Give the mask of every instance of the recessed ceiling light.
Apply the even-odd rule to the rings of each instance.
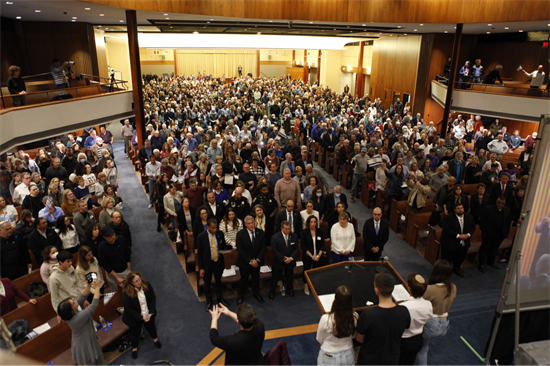
[[[420,24],[420,26],[423,26],[425,24]]]
[[[390,34],[391,37],[394,35]]]
[[[273,20],[269,20],[269,22],[273,22]]]
[[[21,19],[21,16],[17,16],[16,19]]]
[[[454,28],[455,29],[457,29],[456,25]]]
[[[199,34],[199,32],[195,31],[194,30],[193,34]]]
[[[77,19],[77,17],[72,17],[72,19]]]
[[[105,28],[105,30],[108,30],[110,28]]]
[[[309,24],[313,24],[313,22],[309,22]]]
[[[173,26],[170,26],[170,28],[173,28]]]
[[[70,20],[73,22],[76,22],[76,20],[74,19]]]
[[[6,3],[7,5],[11,5],[14,3],[11,1],[7,1]]]
[[[488,31],[489,32],[485,32],[488,34],[492,33]]]
[[[408,33],[404,33],[405,37],[407,34]]]
[[[99,25],[98,24],[98,28],[101,28],[103,26]]]
[[[258,32],[257,35],[261,35],[261,32]]]
[[[415,33],[417,30],[418,29],[414,29]]]
[[[523,32],[523,30],[519,30],[519,32]]]
[[[164,13],[164,16],[168,16],[170,14],[168,13]]]
[[[504,27],[505,30],[509,30],[509,27]]]
[[[215,19],[210,19],[208,20],[213,21]]]
[[[336,31],[336,29],[332,29],[335,31]]]
[[[492,26],[492,24],[487,24],[488,26]]]
[[[104,16],[104,14],[99,14],[99,16]]]
[[[401,26],[397,26],[397,28],[401,28]]]
[[[119,20],[120,23],[124,23],[124,20]]]
[[[37,13],[40,13],[42,11],[38,9],[34,11]]]
[[[448,33],[448,31],[444,31],[444,33]]]
[[[87,11],[91,10],[91,8],[85,8],[86,12]]]
[[[171,18],[167,17],[164,19],[168,20]]]

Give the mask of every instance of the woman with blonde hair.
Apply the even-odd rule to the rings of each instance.
[[[96,290],[100,291],[102,295],[104,292],[104,284],[105,282],[102,273],[101,268],[97,259],[93,254],[92,249],[89,247],[84,245],[79,249],[78,254],[78,264],[75,270],[81,289],[83,289],[88,285],[88,281],[86,277],[87,273],[96,273],[97,278],[97,282],[91,285],[90,294],[87,299],[90,303]]]
[[[112,197],[107,197],[100,203],[103,208],[99,215],[99,222],[102,227],[105,226],[109,225],[111,222],[111,216],[113,212],[117,212],[121,215],[122,219],[123,220],[124,220],[124,216],[121,210],[115,205],[115,201]]]
[[[63,191],[61,207],[67,217],[72,218],[77,211],[78,213],[78,209],[77,205],[78,201],[74,195],[74,194],[71,189],[67,189]]]
[[[124,287],[123,294],[123,302],[124,310],[122,320],[130,329],[132,350],[132,358],[137,360],[138,354],[137,349],[143,325],[152,338],[156,347],[161,349],[161,344],[157,336],[157,330],[155,324],[156,312],[156,296],[152,286],[143,277],[138,271],[132,271],[127,276]]]

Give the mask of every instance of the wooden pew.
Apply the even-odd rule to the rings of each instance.
[[[370,207],[371,199],[371,190],[369,189],[369,185],[372,184],[375,186],[376,184],[375,176],[375,172],[368,172],[367,174],[367,178],[364,180],[363,185],[362,203],[368,208]],[[354,193],[353,191],[352,194]]]
[[[391,208],[389,218],[389,226],[393,231],[397,232],[398,224],[399,226],[400,215],[404,215],[406,211],[407,205],[407,201],[397,201],[394,199],[391,204]]]
[[[407,218],[407,225],[405,235],[405,240],[411,247],[416,248],[416,242],[420,231],[428,231],[428,224],[432,213],[430,212],[419,213],[415,214],[410,212]]]
[[[430,225],[429,229],[426,247],[424,257],[427,260],[432,264],[436,262],[439,257],[440,251],[440,240],[442,229],[440,228],[435,228]]]
[[[14,321],[20,319],[26,320],[31,328],[35,328],[54,319],[56,325],[57,321],[55,319],[57,315],[52,306],[51,301],[51,294],[49,293],[37,299],[37,305],[28,304],[20,307],[2,316],[2,318],[7,326]]]
[[[342,179],[341,183],[344,189],[347,189],[348,187],[348,181],[349,175],[348,173],[349,165],[344,165],[342,176]]]
[[[331,165],[330,163],[331,159],[335,160],[335,156],[334,152],[328,152],[326,153],[325,166],[324,170],[325,168],[326,173],[330,174],[331,169]]]
[[[338,177],[339,173],[340,165],[337,157],[335,156],[333,167],[332,177],[337,181],[338,181]]]
[[[18,287],[19,289],[25,293],[27,293],[28,287],[30,283],[36,281],[43,282],[40,273],[40,271],[41,270],[37,269],[26,275],[16,279],[13,281],[14,285]],[[23,300],[18,298],[16,295],[16,302],[22,302]]]

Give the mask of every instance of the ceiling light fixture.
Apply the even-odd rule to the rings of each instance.
[[[261,32],[258,32],[257,35],[261,35]]]
[[[313,22],[309,22],[309,24],[313,24]]]
[[[21,19],[21,16],[17,16],[16,19]]]
[[[173,27],[174,26],[170,26],[171,30]]]
[[[509,30],[509,27],[504,27],[505,30]]]
[[[492,26],[492,24],[487,24],[488,26]]]
[[[164,19],[168,20],[171,18],[167,17]]]
[[[416,29],[412,30],[415,32],[418,30]]]
[[[273,20],[269,20],[269,22],[273,22]]]
[[[120,23],[124,23],[124,20],[119,20]]]
[[[420,24],[420,26],[423,26],[425,24]]]
[[[401,26],[397,26],[397,28],[401,28]]]
[[[162,15],[167,16],[169,15],[169,13],[165,13]]]
[[[11,1],[7,1],[6,3],[7,5],[11,5],[14,3]]]
[[[77,19],[77,17],[72,17],[72,19]]]
[[[405,37],[407,34],[408,33],[404,33]]]
[[[99,16],[103,17],[105,15],[103,14],[99,14]]]
[[[215,19],[210,19],[208,20],[213,21]]]
[[[523,30],[519,30],[519,32],[523,32]]]
[[[489,32],[485,32],[488,34],[492,33],[488,31]]]
[[[444,31],[444,33],[448,33],[448,31]]]
[[[199,32],[195,31],[194,30],[193,34],[199,34]]]
[[[210,24],[210,21],[208,21],[207,24]]]
[[[73,22],[76,22],[76,20],[74,19],[70,20]]]
[[[35,10],[36,13],[40,13],[41,11],[42,10],[37,10],[39,9]]]
[[[362,24],[363,27],[367,26],[365,25],[367,24]]]
[[[92,9],[90,8],[85,8],[86,11],[90,11]]]

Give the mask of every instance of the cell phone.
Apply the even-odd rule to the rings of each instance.
[[[88,283],[92,283],[93,281],[97,279],[97,273],[93,272],[91,272],[86,274],[86,278],[88,282]]]

